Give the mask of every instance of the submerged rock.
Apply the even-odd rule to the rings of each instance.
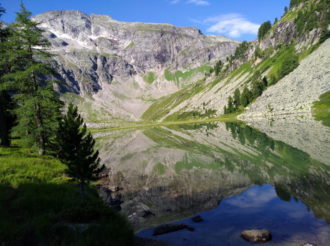
[[[241,232],[241,237],[247,241],[257,243],[266,242],[270,240],[271,240],[272,237],[271,232],[265,229],[261,229],[263,230],[246,230]]]
[[[203,218],[199,215],[198,215],[192,218],[192,220],[193,222],[198,223],[203,221]]]
[[[163,224],[165,225],[161,225],[157,227],[156,227],[153,233],[154,236],[164,234],[173,232],[181,230],[186,229],[190,231],[194,231],[194,228],[185,224]]]

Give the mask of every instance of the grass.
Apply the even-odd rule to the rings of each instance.
[[[143,76],[144,81],[150,84],[152,84],[157,78],[156,74],[154,72],[150,72]]]
[[[56,159],[50,156],[44,156],[40,157],[26,148],[20,148],[14,140],[14,147],[8,148],[0,148],[0,230],[0,242],[4,245],[93,245],[97,242],[103,245],[132,245],[133,232],[128,222],[116,212],[106,206],[98,196],[94,186],[89,186],[87,190],[87,200],[84,205],[80,203],[79,192],[77,184],[71,181],[65,174],[66,167]],[[83,233],[78,230],[79,226],[86,228]]]
[[[127,45],[126,49],[131,48],[132,48],[136,45],[135,42],[131,41],[133,42],[130,42],[128,46]]]
[[[235,78],[236,76],[238,80],[244,73],[252,73],[253,71],[253,69],[250,62],[248,62],[241,65],[241,66],[229,74],[228,79],[227,81],[231,81],[234,77]],[[237,76],[238,76],[240,77],[237,77]]]
[[[153,172],[157,174],[162,175],[166,173],[166,166],[161,163],[157,163],[153,168]]]
[[[195,95],[204,89],[205,84],[204,80],[201,80],[192,86],[187,87],[180,90],[168,96],[166,96],[157,101],[153,104],[143,113],[142,118],[142,119],[147,120],[158,120],[165,116],[175,107],[192,96]]]
[[[210,66],[208,66],[204,65],[206,66],[201,66],[187,71],[185,72],[180,71],[176,71],[172,73],[170,71],[166,70],[165,69],[164,75],[165,79],[169,81],[179,82],[181,80],[187,80],[193,77],[195,74],[200,73],[209,73],[212,67]]]
[[[319,101],[314,102],[313,105],[313,114],[316,120],[318,120],[322,122],[325,126],[329,126],[330,128],[330,91],[327,92],[323,94],[319,97]]]

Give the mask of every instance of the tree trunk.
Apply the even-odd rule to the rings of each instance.
[[[43,132],[41,130],[41,132],[38,137],[39,147],[39,155],[43,155],[45,151],[45,141]],[[36,124],[38,128],[41,128],[43,123],[42,120],[41,116],[40,107],[38,103],[35,107],[36,109]]]
[[[36,103],[35,107],[36,115],[35,117],[36,123],[37,128],[41,128],[43,125],[41,108],[39,103]],[[38,137],[39,149],[38,153],[40,154],[38,155],[43,155],[45,151],[45,138],[44,133],[45,132],[41,131]],[[38,84],[37,77],[33,71],[33,73],[34,89],[35,97],[38,91]],[[32,60],[32,57],[31,58]]]

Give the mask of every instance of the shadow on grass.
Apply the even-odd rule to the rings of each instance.
[[[3,245],[111,245],[116,246],[127,245],[131,245],[133,240],[133,231],[128,223],[121,215],[109,208],[101,201],[95,190],[89,187],[86,201],[83,205],[79,199],[78,187],[74,183],[58,184],[24,183],[15,188],[9,185],[0,184],[0,243]]]

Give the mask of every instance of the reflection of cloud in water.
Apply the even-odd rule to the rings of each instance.
[[[277,205],[278,209],[278,210],[285,211],[286,211],[287,216],[288,216],[292,219],[301,219],[307,217],[305,216],[312,217],[314,216],[306,210],[308,209],[304,207],[306,206],[300,201],[298,202],[292,202],[291,200],[291,203],[287,202],[283,203]],[[297,204],[298,203],[300,204]],[[301,209],[298,209],[299,208]]]
[[[225,201],[227,204],[241,208],[245,208],[258,207],[264,206],[264,205],[272,200],[277,197],[274,188],[268,185],[261,187],[255,188],[253,188],[247,191],[239,196],[235,197],[233,197]]]

